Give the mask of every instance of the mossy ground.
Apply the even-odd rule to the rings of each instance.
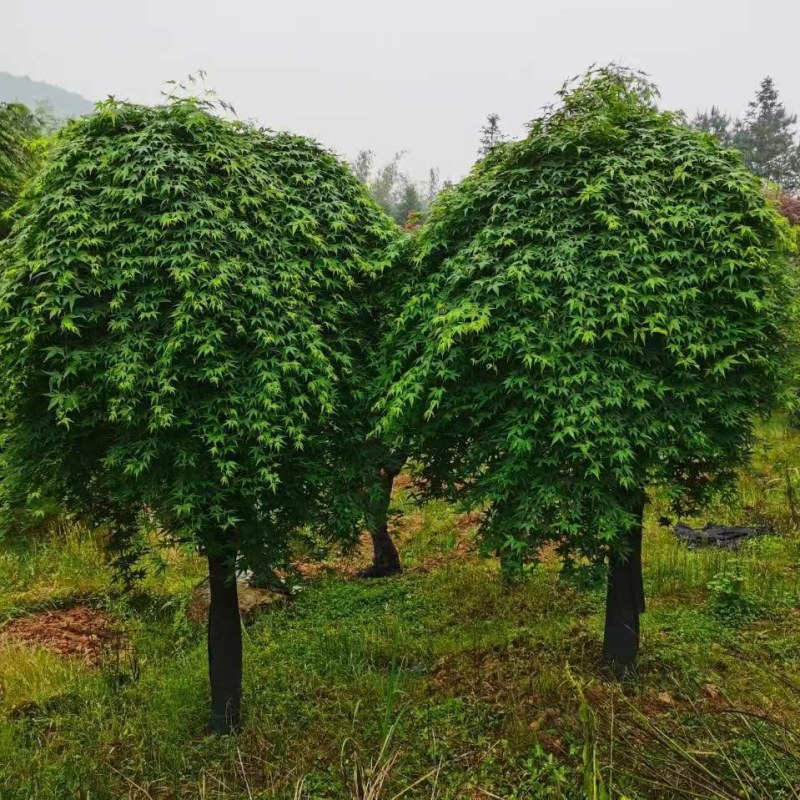
[[[798,798],[800,783],[800,449],[800,438],[780,418],[760,427],[761,443],[734,496],[696,519],[770,525],[777,534],[752,541],[737,552],[686,551],[658,521],[667,509],[657,496],[649,507],[645,554],[648,610],[644,617],[639,675],[623,687],[605,681],[599,667],[603,587],[581,587],[558,576],[559,565],[551,559],[512,586],[502,582],[495,560],[478,557],[472,546],[472,520],[437,502],[415,511],[405,488],[398,496],[401,553],[408,569],[398,578],[365,582],[333,572],[309,579],[290,606],[265,613],[245,629],[246,726],[238,738],[204,736],[207,695],[204,633],[185,622],[187,599],[203,568],[192,555],[175,551],[151,568],[135,599],[116,595],[99,540],[70,525],[26,540],[7,538],[0,546],[0,622],[44,609],[82,604],[103,609],[126,631],[126,643],[110,649],[99,668],[0,636],[0,796],[3,800],[195,798],[222,800],[269,798],[526,798]]]

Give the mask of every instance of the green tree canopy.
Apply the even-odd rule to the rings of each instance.
[[[629,549],[628,533],[640,525],[644,488],[652,481],[664,482],[678,495],[695,494],[728,478],[748,454],[753,410],[769,403],[781,382],[786,349],[787,279],[781,223],[737,153],[723,149],[712,136],[687,129],[676,115],[659,112],[645,80],[607,68],[562,91],[559,106],[531,124],[526,140],[495,146],[459,186],[440,196],[416,242],[416,280],[409,285],[395,327],[386,340],[385,426],[411,427],[414,454],[431,490],[485,509],[481,530],[489,546],[516,562],[551,541],[566,555],[596,557]]]
[[[733,137],[732,127],[734,123],[730,116],[726,114],[716,106],[712,106],[710,110],[706,111],[698,112],[691,123],[693,128],[713,134],[724,144],[731,146]]]
[[[376,266],[395,229],[343,163],[309,140],[221,120],[196,100],[177,100],[155,109],[108,101],[92,115],[70,123],[57,135],[52,155],[22,198],[22,213],[0,255],[0,362],[4,371],[2,469],[8,491],[41,489],[84,516],[105,515],[122,528],[144,509],[173,537],[197,543],[212,563],[212,611],[214,607],[214,569],[230,583],[233,560],[261,566],[281,558],[290,531],[321,516],[343,536],[363,513],[331,469],[358,412],[350,384],[361,348],[361,329]]]
[[[35,115],[23,105],[15,103],[0,103],[0,239],[7,235],[10,223],[3,217],[16,200],[26,180],[33,174],[39,161],[39,152],[34,143],[42,132],[42,125]]]

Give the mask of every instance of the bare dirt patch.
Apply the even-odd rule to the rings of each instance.
[[[119,646],[122,634],[105,612],[82,606],[66,609],[40,612],[12,620],[0,630],[0,641],[19,643],[42,647],[61,656],[81,659],[92,665],[99,664],[107,650]]]
[[[335,575],[344,579],[352,579],[372,563],[373,546],[369,532],[365,530],[354,548],[347,553],[311,562],[295,561],[292,566],[306,579],[314,579],[324,575]],[[456,538],[452,546],[441,552],[432,551],[414,565],[409,571],[427,572],[454,560],[468,560],[476,555],[475,531],[480,521],[480,512],[458,514],[456,521]],[[424,513],[418,509],[412,509],[406,513],[392,516],[389,520],[389,532],[403,559],[403,552],[407,545],[421,529],[424,523]],[[394,498],[415,485],[415,479],[407,472],[402,472],[394,480],[392,493]]]
[[[355,578],[361,571],[372,563],[373,546],[369,531],[363,531],[357,545],[349,553],[314,562],[295,561],[292,566],[305,578],[313,579],[323,575],[333,574],[345,579]],[[459,515],[456,522],[456,538],[452,546],[440,552],[433,550],[411,568],[404,564],[404,569],[413,572],[429,572],[445,564],[474,558],[477,551],[475,532],[480,517],[477,511]],[[423,514],[419,511],[413,511],[390,520],[389,532],[403,560],[403,552],[406,546],[420,529],[423,523]]]

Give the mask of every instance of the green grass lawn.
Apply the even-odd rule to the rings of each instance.
[[[656,522],[667,510],[657,494],[649,509],[645,552],[647,600],[639,675],[625,687],[607,683],[599,670],[603,587],[580,587],[559,577],[557,563],[549,560],[513,586],[502,583],[496,562],[471,553],[471,522],[440,502],[415,510],[408,496],[398,496],[401,553],[409,569],[398,578],[367,582],[330,574],[308,580],[292,603],[263,614],[245,628],[245,730],[236,738],[205,737],[207,683],[204,632],[186,622],[186,602],[203,566],[188,553],[173,552],[151,565],[136,597],[117,595],[98,539],[70,525],[22,542],[9,536],[0,546],[0,623],[39,611],[81,604],[105,610],[125,630],[126,640],[95,666],[0,637],[0,799],[5,800],[155,798],[353,798],[379,800],[410,798],[800,798],[800,539],[795,494],[800,497],[800,438],[779,419],[761,427],[762,442],[735,495],[695,520],[770,524],[777,534],[753,541],[738,552],[688,551]]]

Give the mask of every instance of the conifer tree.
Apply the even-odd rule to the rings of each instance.
[[[726,115],[717,106],[712,106],[709,111],[698,112],[692,121],[692,126],[694,129],[710,133],[718,138],[724,145],[732,145],[733,134],[732,129],[734,123],[730,116]]]
[[[502,131],[500,125],[500,116],[494,112],[487,115],[485,125],[481,128],[480,135],[480,142],[478,150],[478,154],[481,158],[486,155],[497,145],[506,140],[506,137]]]
[[[800,189],[800,144],[797,138],[797,116],[789,114],[781,102],[772,78],[766,77],[762,81],[755,97],[750,103],[745,117],[736,124],[732,142],[742,153],[748,167],[759,177],[776,183],[787,189]]]

